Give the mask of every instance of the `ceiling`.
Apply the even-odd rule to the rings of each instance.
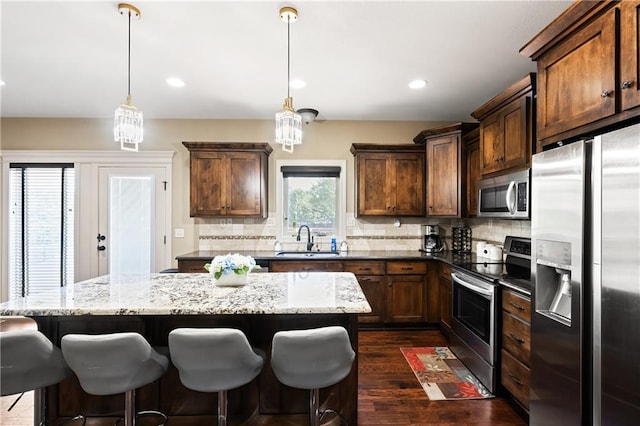
[[[134,105],[142,110],[145,118],[270,119],[280,109],[287,90],[287,25],[279,19],[279,8],[288,4],[298,9],[300,19],[291,26],[291,78],[304,80],[307,87],[291,90],[295,108],[316,108],[321,120],[359,120],[448,121],[469,120],[472,111],[535,68],[535,63],[518,53],[519,49],[571,4],[567,1],[408,1],[301,1],[286,2],[210,1],[181,2],[132,0],[143,16],[131,23],[131,91]],[[127,18],[118,14],[117,2],[0,1],[1,26],[0,79],[7,83],[0,87],[1,117],[111,117],[117,105],[125,100],[127,92]],[[168,86],[164,80],[175,75],[187,83],[182,89]],[[426,79],[429,85],[421,90],[408,89],[408,82],[415,79]]]

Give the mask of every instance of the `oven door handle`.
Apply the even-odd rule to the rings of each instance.
[[[453,280],[462,286],[470,290],[488,297],[493,297],[493,291],[478,286],[465,281],[464,281],[460,278],[454,273],[451,274]]]

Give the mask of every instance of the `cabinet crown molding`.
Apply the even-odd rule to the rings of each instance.
[[[458,123],[450,124],[448,125],[435,127],[423,130],[413,139],[414,143],[422,145],[426,143],[426,140],[432,137],[446,135],[446,134],[459,132],[465,134],[474,130],[478,128],[479,123],[470,123],[460,122]]]
[[[424,148],[411,144],[380,144],[358,143],[352,143],[350,151],[354,156],[358,153],[365,152],[380,152],[403,153],[424,153]]]
[[[195,151],[223,151],[227,152],[234,151],[241,151],[245,152],[250,151],[262,152],[268,156],[273,152],[273,148],[267,143],[228,142],[197,142],[183,141],[182,143],[190,152]]]
[[[471,116],[476,119],[482,121],[483,119],[510,102],[530,92],[535,96],[536,90],[536,73],[529,73],[521,79],[513,84],[490,100],[471,113]]]

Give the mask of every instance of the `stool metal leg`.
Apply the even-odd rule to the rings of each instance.
[[[228,404],[227,395],[227,391],[223,390],[218,392],[218,426],[227,426],[227,414]]]
[[[320,422],[319,409],[319,389],[311,389],[310,392],[310,402],[309,417],[310,421],[309,422],[310,426],[319,426]]]
[[[125,403],[124,422],[124,426],[135,426],[135,390],[130,390],[125,393]]]

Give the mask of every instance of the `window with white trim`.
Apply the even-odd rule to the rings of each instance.
[[[13,298],[42,292],[48,289],[63,286],[74,281],[74,218],[75,176],[73,164],[19,164],[11,163],[9,175],[9,233],[8,256],[9,297]]]

